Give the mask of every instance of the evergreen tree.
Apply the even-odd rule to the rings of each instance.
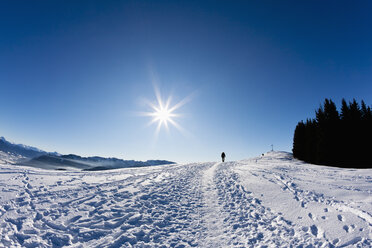
[[[349,119],[349,108],[347,104],[345,99],[342,99],[341,115],[341,119],[344,121],[348,119]]]
[[[318,125],[316,121],[313,119],[307,119],[306,124],[306,131],[305,135],[306,143],[305,141],[306,146],[306,150],[305,157],[306,160],[312,163],[317,163],[318,159],[317,150]]]
[[[305,137],[306,128],[304,123],[302,121],[298,123],[295,129],[293,143],[293,147],[292,152],[293,150],[294,157],[305,160],[305,156],[304,156],[306,148],[305,145],[306,138]]]
[[[297,124],[294,135],[293,150],[294,157],[298,158],[311,163],[337,166],[354,167],[368,167],[372,168],[372,158],[369,154],[371,149],[369,143],[372,139],[372,114],[371,107],[367,106],[362,100],[360,106],[354,98],[352,102],[348,103],[342,98],[341,111],[341,115],[337,110],[336,104],[330,99],[325,99],[324,103],[315,112],[315,119],[308,119],[305,123],[302,121]]]

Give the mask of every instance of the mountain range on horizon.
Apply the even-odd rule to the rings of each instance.
[[[170,164],[174,164],[174,162],[163,160],[149,160],[145,161],[125,160],[112,157],[113,158],[107,158],[98,156],[84,157],[73,154],[64,155],[56,152],[47,152],[32,146],[21,144],[17,144],[10,142],[3,137],[0,137],[0,160],[8,164],[27,166],[46,169],[59,170],[77,169],[78,170],[102,170],[123,168],[138,167],[161,165]]]

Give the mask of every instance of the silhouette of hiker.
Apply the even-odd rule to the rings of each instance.
[[[223,163],[225,160],[226,155],[225,154],[223,151],[221,155],[222,161]]]

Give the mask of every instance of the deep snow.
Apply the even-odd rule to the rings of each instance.
[[[371,247],[372,241],[372,169],[341,169],[307,164],[292,158],[291,154],[282,152],[270,152],[264,156],[236,162],[215,163],[198,163],[183,165],[167,165],[155,167],[130,168],[106,171],[91,172],[73,171],[52,171],[11,165],[11,159],[7,159],[4,152],[0,157],[0,246],[9,247],[58,247],[62,246],[79,247],[295,247]]]

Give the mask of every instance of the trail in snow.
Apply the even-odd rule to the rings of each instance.
[[[270,153],[266,157],[236,162],[214,163],[201,163],[98,172],[57,172],[4,165],[0,167],[0,246],[11,247],[163,247],[310,247],[324,247],[367,246],[371,245],[371,198],[372,170],[348,170],[308,165],[293,159],[285,153]]]
[[[202,189],[202,200],[203,202],[202,217],[201,221],[204,227],[203,233],[201,236],[202,238],[200,242],[200,247],[227,247],[226,238],[227,233],[226,228],[224,221],[227,217],[222,210],[222,206],[219,204],[218,193],[214,180],[216,168],[221,164],[217,163],[212,166],[203,172],[201,191]]]

